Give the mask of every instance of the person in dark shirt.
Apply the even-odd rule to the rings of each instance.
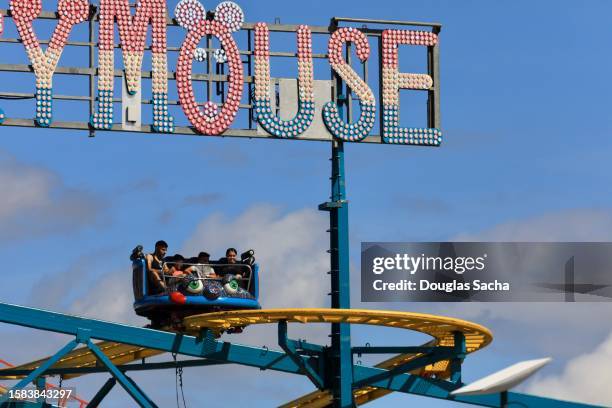
[[[247,278],[250,276],[250,270],[249,266],[243,263],[238,261],[237,252],[236,248],[228,248],[226,251],[226,256],[218,261],[220,265],[218,269],[221,276],[229,274],[235,275],[238,279]]]
[[[161,240],[157,242],[156,241],[154,253],[146,255],[147,275],[147,279],[149,291],[148,295],[152,295],[164,293],[167,289],[163,276],[168,270],[167,266],[164,264],[163,260],[167,252],[168,245],[165,241]]]

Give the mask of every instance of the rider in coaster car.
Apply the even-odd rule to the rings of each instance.
[[[168,269],[163,260],[167,252],[168,245],[165,241],[161,240],[156,243],[154,252],[145,256],[147,267],[147,278],[150,295],[160,294],[165,292],[167,288],[163,278],[164,274],[168,273]]]
[[[220,259],[217,263],[221,265],[217,268],[219,276],[223,276],[228,274],[235,275],[237,279],[250,278],[250,268],[252,268],[255,263],[254,250],[249,250],[241,254],[239,262],[237,259],[237,250],[234,248],[228,248],[226,252],[226,257]]]
[[[184,278],[193,277],[198,277],[198,272],[195,266],[189,266],[184,264],[186,260],[183,256],[179,254],[175,254],[175,255],[166,259],[166,263],[170,266],[168,273],[171,276],[170,281],[173,290],[175,290],[179,284],[183,282]]]
[[[166,259],[166,261],[170,268],[169,271],[169,275],[176,278],[186,277],[191,271],[191,267],[187,268],[183,265],[186,259],[180,254],[175,254],[175,255]]]
[[[226,251],[226,256],[218,261],[218,264],[220,264],[220,275],[225,275],[230,274],[238,276],[236,277],[241,276],[243,271],[242,267],[237,263],[237,250],[234,248],[228,248]]]
[[[197,264],[192,267],[193,271],[191,272],[195,274],[200,278],[216,278],[218,277],[214,269],[211,265],[210,259],[210,255],[206,252],[200,252],[197,258],[192,258],[191,263]]]

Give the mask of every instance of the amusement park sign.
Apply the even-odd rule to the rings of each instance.
[[[210,13],[196,0],[181,0],[174,10],[174,19],[169,19],[165,0],[141,0],[134,6],[127,0],[99,0],[99,6],[90,5],[87,0],[59,0],[57,13],[46,13],[46,18],[58,20],[44,51],[33,22],[43,14],[41,0],[10,0],[9,10],[0,13],[0,36],[10,19],[15,24],[19,42],[23,43],[30,65],[21,71],[35,74],[35,91],[30,97],[35,100],[35,119],[18,119],[4,106],[6,113],[0,110],[0,122],[9,125],[98,130],[133,130],[150,132],[210,135],[238,135],[232,127],[241,109],[249,109],[249,122],[257,125],[242,130],[242,136],[255,137],[263,132],[268,137],[299,140],[318,121],[323,123],[322,130],[332,139],[354,142],[374,139],[381,143],[438,146],[443,138],[439,127],[438,26],[418,23],[406,24],[426,26],[428,30],[387,28],[381,29],[333,25],[329,27],[290,26],[245,23],[243,10],[233,2],[222,2]],[[297,52],[298,76],[291,101],[298,110],[291,113],[292,119],[280,119],[284,106],[277,106],[276,79],[271,77],[270,58],[279,54],[270,51],[270,38],[273,31],[296,32]],[[54,93],[53,80],[55,74],[87,75],[90,79],[90,95],[79,100],[90,102],[89,121],[73,122],[54,121]],[[88,69],[67,69],[58,66],[64,48],[73,45],[68,39],[75,26],[86,22],[90,25],[90,65]],[[400,93],[402,89],[425,91],[428,95],[427,125],[419,127],[400,126]],[[427,73],[400,73],[399,52],[401,44],[427,49]],[[315,80],[314,57],[327,59],[335,79],[333,93],[331,84],[322,105],[314,102],[322,97]],[[222,101],[211,101],[197,102],[194,81],[198,78],[221,83]],[[151,77],[151,125],[141,126],[140,112],[142,80]],[[378,53],[378,74],[376,83],[368,83],[366,66],[374,48]],[[177,25],[183,28],[180,46],[170,50],[168,46],[168,27]],[[313,53],[313,34],[327,35],[327,54],[317,56]],[[189,126],[179,127],[168,108],[179,104]],[[364,66],[364,75],[360,75],[350,64],[350,45]],[[248,50],[242,50],[234,36],[241,30],[248,31]],[[115,100],[115,77],[123,77],[123,99]],[[122,55],[124,72],[115,71],[117,41]],[[194,74],[194,65],[200,62],[209,64],[207,75]],[[94,62],[93,26],[98,23],[97,66]],[[146,76],[143,70],[144,52],[150,50],[151,70]],[[360,114],[354,122],[351,116],[352,100],[358,101]],[[175,82],[177,99],[174,103],[169,96],[169,81]],[[177,53],[174,71],[169,70],[169,51]],[[0,64],[0,71],[20,71],[17,65]],[[117,122],[115,104],[122,103],[122,118]],[[218,40],[219,46],[215,51],[210,46],[212,36]],[[149,26],[151,30],[150,49],[146,43]],[[213,56],[217,69],[217,76],[211,70]],[[135,129],[128,126],[130,121],[139,125]],[[199,46],[204,40],[208,45],[205,49]],[[120,37],[115,40],[115,24]],[[378,99],[372,90],[378,88]],[[377,123],[380,134],[374,134]]]

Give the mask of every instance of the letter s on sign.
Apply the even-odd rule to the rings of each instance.
[[[374,125],[376,110],[375,98],[371,89],[358,75],[344,59],[342,51],[345,42],[354,42],[357,54],[362,62],[366,62],[370,54],[370,47],[366,36],[360,30],[345,27],[337,30],[330,37],[328,46],[329,60],[333,70],[338,74],[355,93],[359,99],[361,115],[356,123],[347,124],[340,118],[338,106],[335,102],[329,102],[324,106],[323,115],[324,122],[328,129],[335,137],[345,141],[359,141],[364,139],[371,131]]]

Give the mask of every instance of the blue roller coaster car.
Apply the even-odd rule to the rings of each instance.
[[[193,315],[222,311],[252,309],[261,309],[259,302],[259,284],[258,280],[259,266],[255,263],[222,264],[218,263],[205,264],[189,263],[182,264],[183,267],[191,268],[198,272],[190,273],[185,276],[177,277],[167,273],[162,276],[167,290],[156,291],[150,287],[151,275],[144,257],[137,257],[132,260],[133,276],[133,286],[135,301],[133,305],[136,314],[148,318],[153,328],[171,328],[180,330],[183,318]],[[170,260],[166,265],[173,265]],[[200,273],[202,271],[211,271],[208,273]]]

